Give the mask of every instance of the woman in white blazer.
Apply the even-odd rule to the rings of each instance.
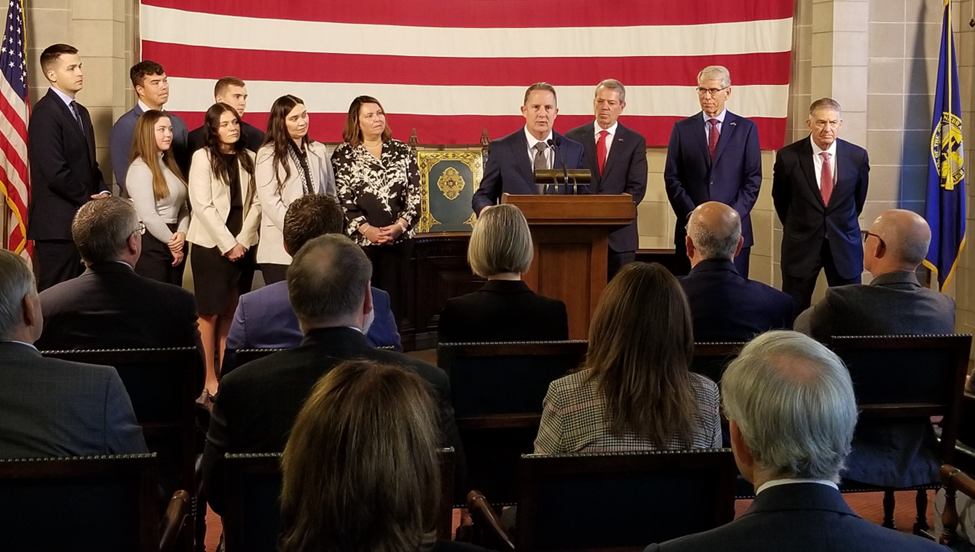
[[[282,231],[286,212],[290,203],[299,197],[309,194],[324,194],[336,198],[335,178],[325,146],[308,138],[309,118],[302,99],[286,94],[275,101],[270,112],[265,140],[256,157],[255,177],[258,197],[262,206],[263,220],[260,230],[260,247],[257,254],[257,261],[267,284],[283,281],[291,258],[284,248]]]
[[[187,238],[194,245],[191,251],[191,265],[199,315],[199,325],[206,358],[206,391],[213,396],[217,389],[216,367],[222,360],[226,340],[240,294],[250,291],[254,271],[253,246],[257,244],[261,213],[254,180],[254,156],[239,139],[241,120],[235,109],[225,103],[216,103],[207,111],[204,126],[205,146],[193,154],[189,180],[189,196],[193,210]],[[214,360],[214,351],[220,356],[219,363]]]

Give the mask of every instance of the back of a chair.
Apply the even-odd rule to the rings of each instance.
[[[137,419],[143,431],[149,450],[159,455],[159,477],[168,494],[178,488],[189,490],[194,489],[194,470],[196,457],[195,440],[195,401],[202,387],[204,372],[203,360],[197,348],[193,347],[174,348],[44,351],[44,356],[77,362],[112,366],[116,368],[130,398]]]
[[[288,349],[269,348],[267,349],[242,349],[236,351],[236,366],[238,367],[253,361],[281,351],[287,350]]]
[[[694,350],[691,371],[707,377],[718,384],[725,369],[738,355],[746,343],[742,342],[702,342],[694,344]]]
[[[540,422],[543,401],[550,383],[583,363],[587,349],[587,341],[555,341],[551,342],[443,343],[438,346],[438,365],[446,371],[450,379],[453,406],[467,461],[468,488],[480,489],[496,504],[512,504],[516,499],[518,458],[522,454],[531,453]]]
[[[641,550],[648,544],[710,529],[732,521],[734,516],[735,478],[738,472],[731,451],[726,449],[678,452],[585,453],[560,455],[525,455],[520,460],[520,487],[517,516],[516,548],[519,552],[550,551]]]
[[[861,419],[920,418],[943,415],[941,446],[943,460],[946,464],[952,459],[957,438],[965,379],[972,336],[967,335],[853,336],[832,338],[831,347],[844,362],[850,371]]]
[[[160,544],[159,522],[159,498],[154,454],[132,455],[0,460],[0,549],[9,550],[135,551],[158,552]]]
[[[225,511],[222,519],[225,542],[227,552],[261,551],[277,550],[280,533],[280,497],[282,488],[281,453],[255,453],[251,454],[226,454],[225,474]],[[441,496],[440,518],[438,522],[438,537],[449,539],[452,520],[452,505],[454,470],[454,449],[449,448],[440,450],[438,455],[441,467]]]

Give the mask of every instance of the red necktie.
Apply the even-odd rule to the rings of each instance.
[[[709,134],[708,147],[712,161],[714,160],[717,144],[720,136],[720,132],[718,128],[719,120],[713,118],[708,120],[711,126]]]
[[[831,194],[833,190],[833,180],[830,162],[830,156],[828,152],[823,152],[820,154],[823,159],[823,164],[821,172],[821,181],[820,179],[821,194],[823,199],[824,205],[828,206]]]
[[[609,134],[607,130],[600,130],[596,145],[596,150],[599,174],[603,175],[605,163],[607,156],[606,139]]]

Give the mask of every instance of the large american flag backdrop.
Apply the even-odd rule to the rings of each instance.
[[[544,80],[557,87],[560,112],[555,128],[562,132],[592,120],[593,86],[604,78],[617,78],[628,87],[623,123],[645,135],[649,146],[666,146],[673,122],[700,110],[694,89],[698,71],[708,64],[728,66],[734,83],[728,109],[757,122],[763,149],[781,148],[785,135],[792,40],[793,0],[508,0],[358,0],[349,2],[240,0],[143,0],[141,11],[142,58],[156,60],[166,68],[172,90],[166,108],[184,117],[191,129],[199,125],[212,100],[214,80],[227,75],[245,79],[250,96],[246,120],[263,129],[273,99],[288,93],[301,97],[312,115],[310,134],[317,140],[338,143],[350,101],[365,93],[382,101],[395,137],[406,141],[414,127],[421,144],[475,144],[485,128],[492,139],[511,133],[525,123],[519,111],[527,85]]]

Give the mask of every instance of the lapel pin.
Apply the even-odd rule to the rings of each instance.
[[[730,122],[730,126],[736,126],[736,122]]]

